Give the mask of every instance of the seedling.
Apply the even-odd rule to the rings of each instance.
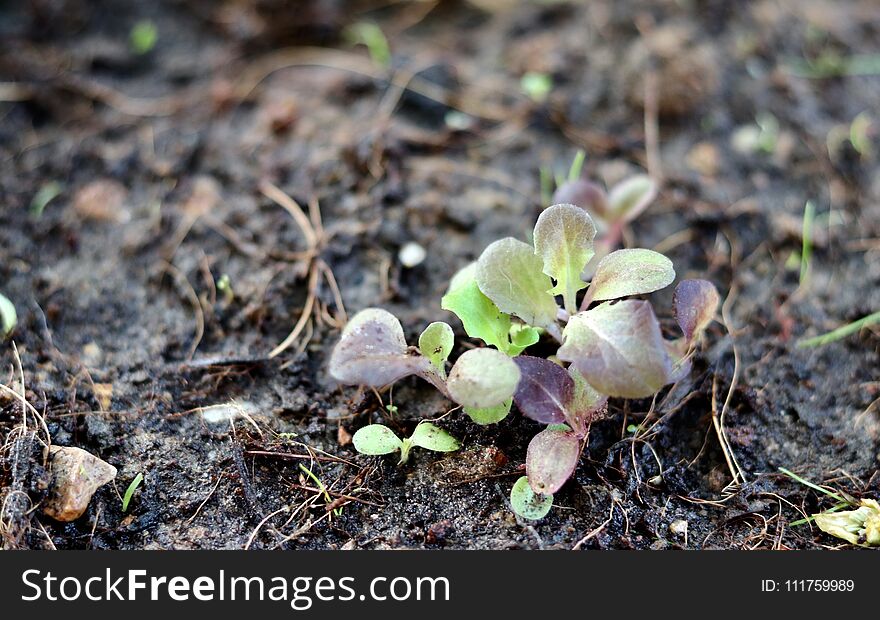
[[[354,435],[352,440],[356,450],[363,454],[378,456],[389,454],[400,451],[400,459],[398,464],[403,464],[408,461],[411,450],[414,446],[437,452],[450,452],[458,450],[460,446],[459,442],[445,431],[429,422],[421,422],[410,437],[401,440],[390,428],[380,424],[372,424],[359,429]]]
[[[445,323],[431,323],[419,337],[419,348],[408,347],[399,320],[384,310],[373,308],[358,313],[346,327],[329,360],[331,375],[342,383],[381,388],[411,374],[423,378],[460,406],[478,424],[498,423],[508,415],[514,402],[524,415],[546,426],[529,444],[525,482],[518,482],[510,499],[515,511],[528,518],[541,518],[552,504],[552,496],[573,473],[585,445],[591,424],[606,415],[608,397],[644,398],[683,378],[690,370],[690,360],[703,331],[714,318],[720,298],[712,283],[702,280],[684,280],[676,287],[673,306],[682,337],[666,341],[649,301],[634,298],[669,286],[676,277],[671,261],[659,253],[644,249],[626,249],[605,253],[585,279],[586,266],[596,258],[597,227],[587,211],[572,204],[556,204],[541,213],[534,230],[534,246],[511,237],[489,244],[477,261],[456,273],[440,305],[458,316],[467,335],[487,345],[463,352],[446,375],[446,363],[455,343],[451,328]],[[616,226],[643,210],[656,189],[650,179],[640,177],[615,187],[607,198],[603,212]],[[400,450],[404,462],[415,437],[402,441],[384,426],[372,425],[358,431],[353,440],[359,452],[385,454]],[[558,345],[552,360],[521,354],[545,334]]]
[[[144,480],[144,476],[142,473],[138,473],[127,488],[122,499],[122,509],[123,513],[127,512],[131,500],[135,492]]]

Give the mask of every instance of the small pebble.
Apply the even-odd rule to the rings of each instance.
[[[61,522],[72,522],[83,514],[97,489],[115,478],[117,472],[116,468],[86,451],[75,447],[65,447],[53,445],[50,449],[50,465],[51,479],[48,498],[42,508],[43,513]]]
[[[407,268],[413,268],[424,262],[427,255],[425,248],[416,242],[408,242],[399,250],[398,257],[399,260],[402,265]]]

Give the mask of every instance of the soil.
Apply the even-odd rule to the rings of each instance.
[[[821,347],[799,348],[797,342],[880,310],[880,168],[877,157],[880,74],[846,69],[849,57],[878,53],[880,10],[873,0],[788,2],[498,2],[187,1],[32,0],[0,6],[0,291],[18,307],[18,326],[1,353],[3,385],[20,386],[13,341],[20,356],[27,399],[44,418],[52,443],[83,448],[118,467],[117,483],[100,488],[82,518],[62,524],[29,509],[45,499],[47,475],[35,428],[21,429],[21,403],[0,395],[4,547],[73,549],[226,548],[821,548],[843,543],[794,520],[832,504],[779,472],[780,466],[858,497],[880,493],[880,333],[874,328]],[[333,272],[348,316],[365,307],[382,306],[400,317],[411,343],[429,321],[447,320],[461,339],[453,357],[469,346],[459,322],[438,306],[450,276],[502,235],[526,239],[542,206],[538,168],[566,169],[578,147],[587,150],[586,174],[608,185],[647,166],[664,180],[657,201],[627,230],[626,244],[663,250],[681,276],[713,280],[725,299],[725,321],[712,324],[690,377],[652,402],[612,400],[608,419],[594,424],[585,457],[544,520],[526,523],[512,514],[507,499],[537,425],[515,412],[500,424],[481,428],[455,412],[440,423],[464,442],[463,452],[444,455],[418,451],[407,465],[355,453],[349,434],[374,421],[408,433],[419,419],[446,414],[451,404],[425,384],[410,378],[381,394],[336,386],[325,368],[343,316],[327,278],[318,278],[316,306],[295,345],[269,358],[302,314],[309,288],[308,241],[292,216],[259,190],[270,182],[304,206],[318,203],[324,226],[317,257]],[[392,66],[388,71],[345,37],[348,26],[366,20],[378,23],[390,43]],[[724,408],[724,430],[746,481],[734,485],[711,418]],[[554,86],[544,103],[523,95],[519,80],[529,71],[551,75]],[[154,22],[159,40],[147,54],[133,53],[128,34],[140,19]],[[808,277],[800,281],[805,202],[815,204]],[[413,269],[401,266],[397,251],[411,240],[427,248],[427,259]],[[669,290],[651,296],[665,330],[674,333]],[[120,496],[139,472],[146,477],[124,512]],[[850,139],[850,126],[859,114],[872,121],[863,139]],[[334,499],[330,506],[300,465],[307,465]],[[216,291],[226,274],[233,296]],[[650,433],[627,430],[645,420]]]

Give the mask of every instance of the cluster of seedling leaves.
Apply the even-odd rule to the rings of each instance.
[[[360,453],[379,456],[389,454],[400,451],[400,464],[407,462],[411,449],[416,447],[439,452],[450,452],[458,450],[460,446],[459,442],[445,431],[429,422],[421,422],[416,428],[410,437],[401,440],[390,428],[380,424],[372,424],[359,429],[352,438],[354,446]]]
[[[383,387],[412,374],[432,384],[478,424],[496,424],[508,415],[514,402],[525,416],[547,426],[529,442],[525,477],[515,484],[510,499],[515,512],[530,520],[543,517],[552,505],[552,496],[572,475],[586,443],[591,423],[606,415],[608,397],[646,398],[689,373],[689,360],[701,334],[715,315],[720,297],[712,284],[704,280],[681,280],[674,293],[674,313],[683,335],[676,340],[665,340],[650,302],[633,298],[669,286],[676,276],[670,260],[646,248],[596,253],[597,226],[584,207],[558,203],[542,212],[534,228],[534,246],[510,237],[489,244],[477,261],[456,273],[440,305],[460,318],[466,334],[487,346],[464,351],[446,374],[447,360],[455,345],[452,329],[445,323],[431,323],[420,336],[418,347],[408,347],[399,321],[387,311],[374,308],[363,310],[349,322],[331,356],[330,374],[344,384]],[[594,196],[588,206],[616,225],[644,209],[655,193],[654,184],[644,176],[619,185],[608,195],[591,184],[576,189]],[[405,442],[437,450],[409,439],[401,441],[386,428],[373,424],[355,434],[355,447],[362,452],[381,455],[400,449],[404,462],[409,449]],[[521,354],[546,334],[560,345],[551,360]]]

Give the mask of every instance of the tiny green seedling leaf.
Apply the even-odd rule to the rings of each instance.
[[[604,303],[591,310],[579,313],[571,318],[564,331],[563,345],[558,351],[558,358],[572,363],[576,370],[580,371],[589,383],[603,394],[628,398],[639,398],[651,396],[667,383],[671,370],[671,364],[657,320],[648,301],[627,300],[616,303]]]
[[[499,405],[493,407],[479,408],[463,407],[465,414],[468,415],[473,422],[479,425],[488,425],[498,423],[507,417],[511,410],[513,399],[511,398]]]
[[[444,322],[434,322],[429,324],[419,337],[419,348],[422,355],[428,359],[437,369],[444,378],[446,374],[445,363],[454,345],[454,335],[450,326]]]
[[[445,383],[435,367],[424,357],[409,354],[403,330],[398,319],[388,312],[377,308],[369,308],[360,312],[349,321],[331,355],[329,366],[330,374],[337,380],[348,385],[364,385],[381,388],[409,375],[417,375],[430,382],[442,392],[446,393]]]
[[[532,489],[526,476],[523,476],[517,480],[512,489],[510,497],[511,505],[514,512],[521,517],[530,520],[538,520],[546,516],[549,512],[553,503],[553,495],[537,495]]]
[[[480,290],[503,312],[517,316],[527,324],[539,327],[547,327],[555,324],[558,308],[552,295],[548,291],[553,287],[549,277],[542,272],[543,264],[530,245],[509,237],[490,244],[481,255],[477,263],[476,276]]]
[[[496,305],[481,292],[476,280],[476,262],[456,273],[451,282],[449,292],[441,299],[441,307],[457,315],[462,322],[468,336],[481,339],[488,345],[494,346],[503,352],[510,353],[509,334],[511,327],[511,319],[508,315],[500,311]]]
[[[122,511],[123,513],[127,512],[131,500],[135,492],[144,479],[143,473],[138,473],[127,488],[122,499]]]
[[[363,454],[375,456],[390,454],[402,449],[403,445],[403,441],[389,428],[380,424],[371,424],[356,431],[352,439],[353,444],[356,450]]]
[[[541,213],[534,228],[535,253],[543,260],[543,272],[555,280],[556,284],[549,292],[553,295],[562,295],[565,309],[572,313],[576,311],[576,293],[587,286],[581,278],[581,274],[587,264],[595,254],[593,240],[596,234],[596,228],[590,216],[583,209],[571,204],[559,204],[550,207]]]
[[[15,307],[11,301],[0,292],[0,339],[4,339],[12,333],[17,323],[17,315]]]
[[[656,183],[649,177],[645,175],[637,175],[628,178],[615,186],[610,190],[608,197],[608,212],[607,217],[608,221],[625,222],[630,222],[643,212],[655,197],[657,192]]]
[[[580,444],[574,433],[551,429],[546,429],[536,435],[531,441],[528,448],[526,462],[527,478],[532,489],[536,494],[545,495],[556,493],[571,476],[575,469],[580,453]]]
[[[669,285],[675,278],[675,272],[671,261],[660,253],[645,249],[624,249],[610,253],[599,262],[588,292],[591,301],[600,301],[653,292]]]
[[[505,402],[513,396],[520,378],[520,368],[505,354],[490,348],[471,349],[461,355],[451,370],[447,384],[448,391],[454,401],[468,408],[479,409],[495,407]]]
[[[428,422],[422,422],[416,428],[409,440],[414,445],[429,450],[437,452],[450,452],[458,450],[461,447],[459,441],[444,430]]]

